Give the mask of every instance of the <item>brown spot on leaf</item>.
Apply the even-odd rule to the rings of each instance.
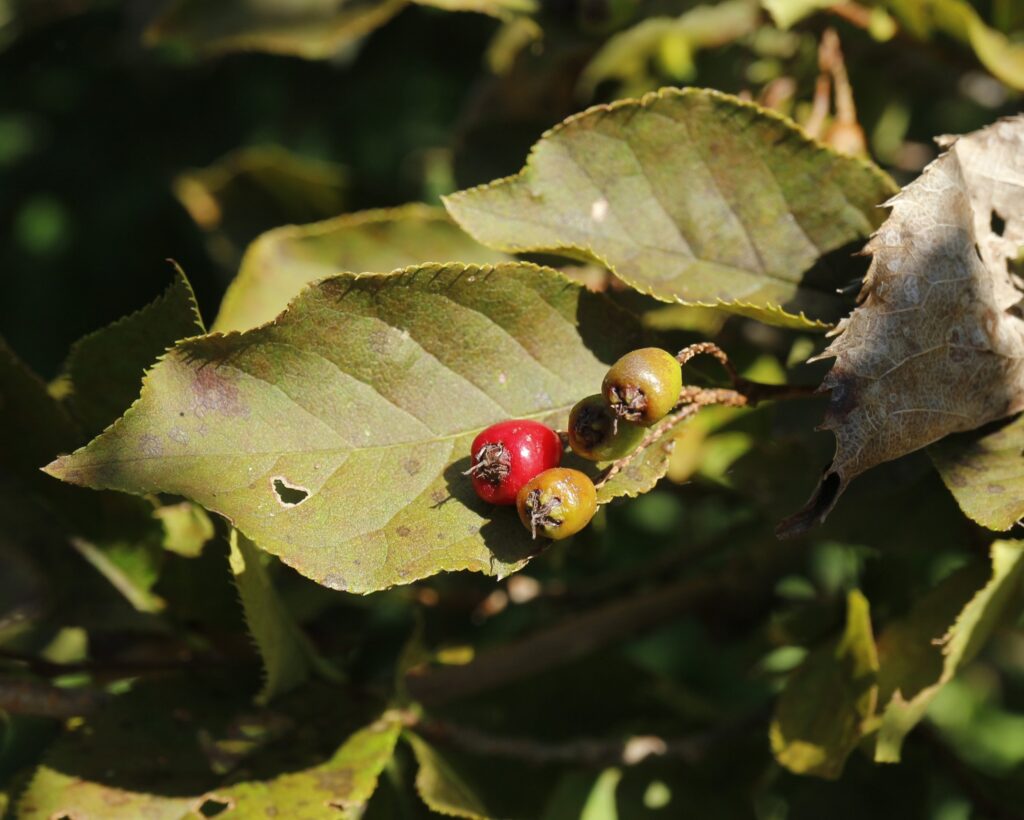
[[[329,792],[334,800],[342,799],[351,792],[353,784],[353,772],[351,768],[346,767],[337,769],[319,772],[316,776],[316,782],[319,789]]]
[[[411,458],[407,458],[402,463],[402,467],[409,476],[414,476],[420,472],[422,465],[417,459]]]
[[[193,410],[198,417],[209,413],[218,413],[228,416],[248,416],[248,408],[242,403],[236,382],[237,376],[232,375],[234,371],[212,365],[199,367],[191,386],[193,397]]]
[[[407,537],[412,533],[409,527],[403,525],[397,528],[397,534],[401,537]]]

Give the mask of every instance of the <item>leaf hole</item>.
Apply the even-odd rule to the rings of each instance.
[[[293,507],[299,505],[308,498],[310,494],[308,490],[302,487],[290,484],[282,477],[279,476],[272,479],[272,486],[279,502],[283,507]]]
[[[198,813],[204,817],[214,817],[222,813],[233,806],[230,802],[216,798],[206,798],[198,808]]]
[[[993,210],[991,216],[990,226],[993,233],[1001,237],[1004,233],[1006,225],[1005,221],[997,211]]]

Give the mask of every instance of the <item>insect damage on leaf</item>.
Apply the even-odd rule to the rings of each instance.
[[[873,256],[855,311],[836,328],[834,340],[820,358],[835,357],[835,364],[822,385],[831,395],[822,428],[834,431],[837,441],[836,455],[806,507],[779,524],[779,536],[797,535],[824,519],[853,478],[876,465],[911,452],[954,432],[969,430],[1024,409],[1024,322],[1020,310],[1022,287],[1007,267],[1024,243],[1024,116],[1015,116],[963,137],[943,137],[938,142],[948,150],[888,204],[893,212],[864,249]]]

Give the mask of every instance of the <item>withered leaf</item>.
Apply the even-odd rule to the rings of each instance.
[[[947,150],[888,204],[893,212],[864,248],[873,258],[855,310],[834,330],[835,339],[819,358],[836,358],[822,386],[831,393],[823,428],[834,431],[837,441],[836,454],[807,506],[780,524],[779,536],[797,535],[825,518],[851,480],[873,466],[919,449],[951,433],[969,430],[1024,409],[1024,323],[1019,306],[1024,288],[1007,267],[1024,243],[1024,116],[1017,115],[962,137],[943,137],[937,141]]]

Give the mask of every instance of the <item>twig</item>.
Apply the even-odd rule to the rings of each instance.
[[[670,429],[705,406],[720,405],[736,407],[755,406],[762,401],[772,399],[777,400],[809,397],[817,391],[817,387],[798,385],[770,385],[751,381],[739,375],[722,349],[712,342],[702,342],[687,346],[675,356],[681,367],[698,355],[710,355],[720,362],[733,384],[733,388],[707,388],[690,385],[683,387],[675,411],[652,428],[636,448],[629,454],[615,461],[595,485],[599,489],[624,469]]]
[[[599,481],[595,482],[595,486],[598,490],[603,486],[663,435],[672,427],[690,416],[695,415],[700,408],[699,404],[691,403],[668,415],[648,432],[635,449],[628,455],[613,462],[609,468]]]
[[[518,760],[536,765],[569,764],[603,767],[614,765],[634,766],[650,758],[671,758],[694,764],[705,758],[714,747],[731,738],[746,731],[753,725],[764,720],[764,715],[759,712],[719,727],[678,738],[664,738],[654,735],[638,735],[625,738],[583,738],[560,742],[541,741],[537,739],[497,735],[447,721],[411,717],[406,725],[430,740],[476,755]]]
[[[774,385],[757,382],[742,377],[731,364],[726,353],[712,342],[703,342],[692,345],[680,351],[676,358],[683,366],[698,355],[710,355],[722,364],[733,386],[733,390],[687,386],[681,396],[681,401],[691,401],[703,404],[726,404],[732,406],[754,406],[764,400],[783,400],[810,397],[818,391],[817,386],[805,385]]]
[[[11,678],[0,678],[0,712],[63,719],[91,713],[104,703],[107,697],[106,693],[101,690],[91,687],[62,688],[46,682],[31,679]]]
[[[766,600],[766,594],[756,586],[751,590],[751,582],[760,585],[781,573],[806,545],[803,541],[776,543],[773,538],[769,546],[758,552],[759,543],[733,557],[716,571],[682,579],[566,618],[548,629],[478,654],[471,662],[460,666],[418,667],[407,675],[408,689],[413,698],[427,706],[433,706],[486,691],[579,659],[642,631],[651,629],[683,613],[711,606],[746,611]]]

